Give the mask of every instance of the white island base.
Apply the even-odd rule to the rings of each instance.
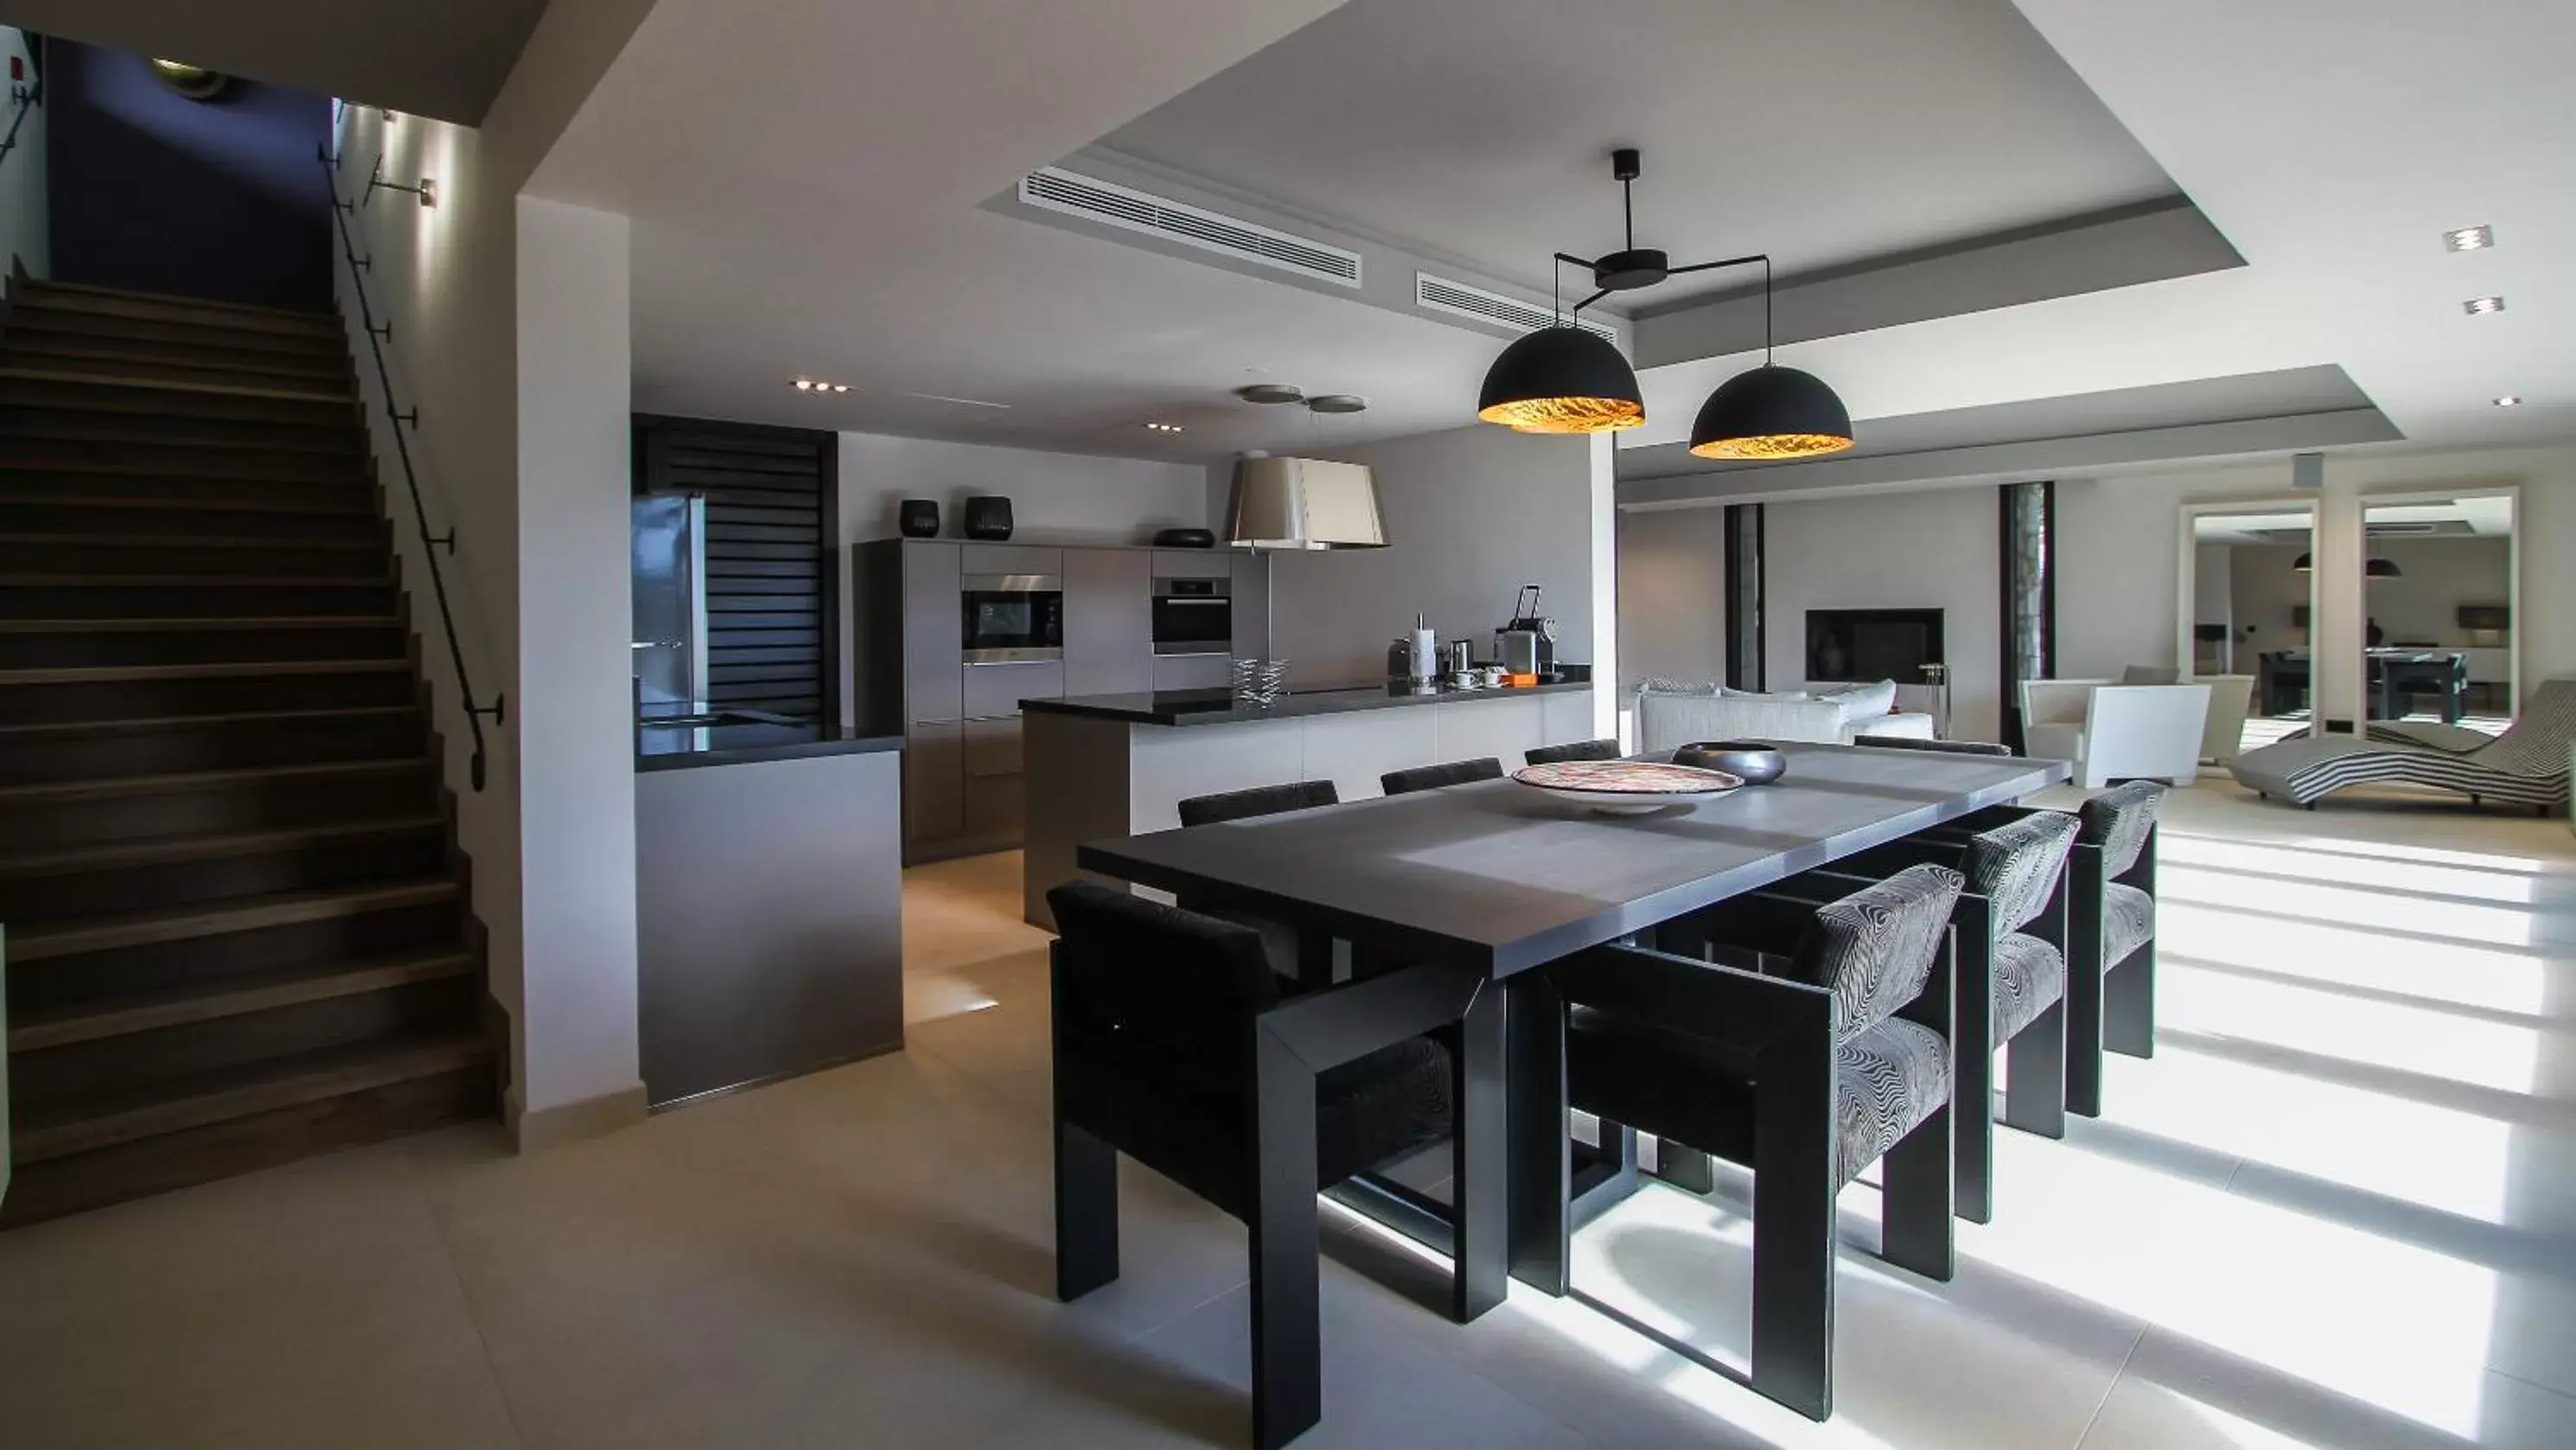
[[[1047,709],[1032,700],[1023,715],[1027,793],[1023,909],[1030,924],[1053,929],[1044,894],[1056,884],[1086,876],[1073,863],[1081,842],[1177,828],[1179,801],[1203,795],[1311,780],[1330,780],[1343,801],[1378,797],[1383,772],[1488,756],[1499,758],[1507,772],[1520,767],[1526,750],[1596,738],[1594,689],[1563,688],[1448,695],[1433,700],[1239,722],[1172,725]]]

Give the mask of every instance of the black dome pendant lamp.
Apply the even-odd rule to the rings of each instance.
[[[1645,421],[1642,393],[1632,368],[1609,341],[1578,327],[1580,312],[1611,294],[1652,287],[1675,275],[1759,263],[1764,266],[1765,364],[1726,382],[1704,403],[1692,430],[1690,452],[1701,457],[1777,459],[1817,456],[1853,446],[1848,410],[1828,386],[1809,373],[1772,364],[1770,259],[1761,253],[1674,268],[1664,251],[1634,245],[1633,182],[1641,173],[1641,153],[1633,147],[1612,151],[1614,177],[1622,184],[1626,246],[1594,260],[1557,252],[1555,261],[1590,268],[1597,289],[1552,326],[1532,332],[1507,347],[1489,369],[1479,396],[1478,418],[1532,433],[1593,433],[1637,427]]]

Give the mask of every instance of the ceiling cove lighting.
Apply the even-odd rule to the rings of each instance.
[[[2462,305],[2465,313],[2472,316],[2499,313],[2505,310],[2505,300],[2500,296],[2490,295],[2467,300]]]
[[[1572,434],[1619,431],[1645,422],[1642,394],[1633,370],[1611,343],[1578,327],[1580,312],[1613,293],[1640,290],[1685,273],[1762,264],[1765,313],[1765,363],[1724,383],[1702,404],[1690,436],[1690,453],[1703,458],[1780,460],[1820,456],[1850,448],[1854,441],[1848,411],[1828,385],[1812,375],[1773,362],[1772,273],[1767,253],[1674,267],[1665,251],[1634,245],[1633,182],[1641,173],[1641,154],[1632,147],[1612,152],[1613,175],[1623,186],[1624,247],[1594,260],[1557,252],[1554,261],[1589,267],[1598,290],[1563,313],[1564,320],[1530,333],[1508,346],[1488,370],[1478,401],[1478,418],[1534,434]]]
[[[2447,250],[2454,252],[2466,252],[2490,248],[2494,243],[2491,227],[2483,225],[2449,231],[2444,234],[2444,242]]]

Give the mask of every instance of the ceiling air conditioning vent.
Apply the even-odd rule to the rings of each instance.
[[[1045,168],[1024,176],[1018,193],[1023,204],[1161,238],[1350,288],[1360,285],[1362,259],[1358,253],[1122,186],[1054,168]]]
[[[1426,273],[1416,272],[1416,304],[1420,307],[1527,333],[1555,324],[1556,315],[1548,309],[1505,295]],[[1579,328],[1613,342],[1617,341],[1614,328],[1592,321],[1577,319]]]

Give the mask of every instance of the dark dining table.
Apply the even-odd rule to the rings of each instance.
[[[1589,947],[1631,938],[1673,918],[2068,779],[2067,762],[1788,743],[1782,780],[1643,815],[1608,816],[1502,779],[1081,845],[1075,859],[1087,871],[1292,923],[1306,938],[1343,940],[1371,960],[1450,965],[1503,995],[1503,1013],[1475,1012],[1469,1021],[1501,1024],[1460,1034],[1464,1082],[1444,1245],[1459,1263],[1462,1306],[1469,1317],[1502,1301],[1508,1274],[1561,1294],[1566,1271],[1559,1239],[1537,1229],[1547,1196],[1577,1193],[1565,1130],[1562,1046],[1553,1012],[1511,1004],[1542,989],[1532,970]],[[1431,1210],[1399,1189],[1380,1205],[1417,1222]]]

